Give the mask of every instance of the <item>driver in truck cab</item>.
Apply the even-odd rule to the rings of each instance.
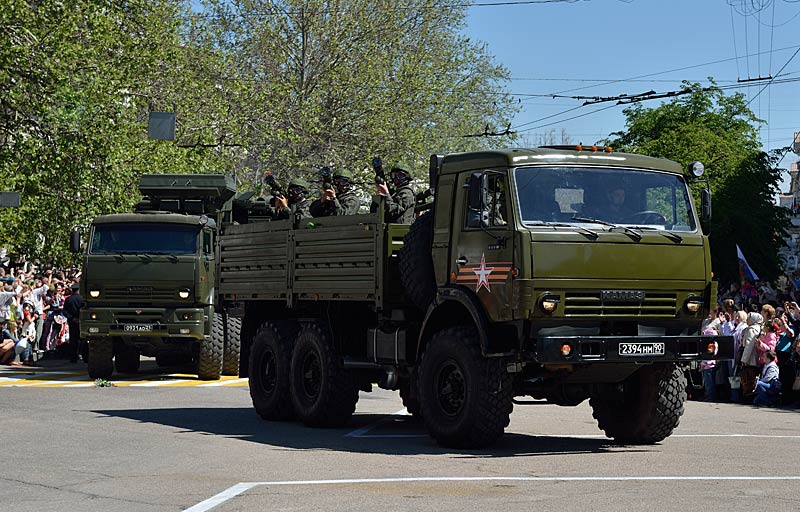
[[[600,199],[599,204],[594,204],[586,213],[591,217],[610,222],[621,222],[632,215],[633,211],[626,205],[626,189],[621,185],[613,185],[605,189],[602,199]]]

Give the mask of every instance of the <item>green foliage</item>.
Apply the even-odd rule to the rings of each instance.
[[[0,239],[18,256],[65,262],[70,228],[87,225],[94,215],[130,210],[138,199],[137,182],[141,173],[226,172],[252,187],[260,187],[264,171],[271,170],[282,183],[300,174],[315,178],[312,166],[330,165],[353,170],[359,183],[368,184],[369,160],[377,154],[387,161],[411,161],[422,172],[430,153],[472,149],[486,145],[485,139],[463,138],[465,134],[502,129],[515,111],[511,98],[502,91],[509,72],[494,63],[485,46],[461,35],[466,10],[437,0],[410,0],[401,7],[389,0],[281,0],[276,2],[208,0],[200,13],[192,0],[64,0],[57,2],[6,1],[0,12],[0,167],[3,189],[22,192],[22,208],[0,210]],[[148,111],[177,112],[177,141],[148,141],[145,134]]]
[[[208,0],[205,12],[214,14],[205,19],[208,35],[228,58],[226,74],[228,81],[246,89],[249,100],[227,118],[231,133],[247,148],[242,154],[241,166],[245,180],[255,183],[268,169],[282,182],[299,172],[314,180],[311,168],[326,165],[353,170],[359,183],[369,183],[369,160],[378,154],[388,162],[412,162],[418,174],[426,168],[430,153],[464,150],[485,146],[485,139],[466,138],[462,135],[482,132],[485,126],[502,130],[515,110],[511,98],[502,92],[501,83],[508,79],[508,71],[494,63],[485,46],[462,36],[465,8],[434,0],[410,0],[401,6],[391,0],[282,0],[268,3],[247,1]]]
[[[625,151],[672,159],[686,166],[697,159],[705,164],[708,183],[714,199],[710,238],[714,273],[724,280],[739,280],[735,244],[739,245],[760,277],[773,280],[782,269],[777,252],[782,243],[782,236],[789,224],[786,210],[776,205],[774,198],[779,189],[781,169],[777,167],[779,157],[761,152],[756,125],[761,122],[747,106],[741,94],[727,96],[716,87],[704,91],[698,84],[686,84],[693,92],[656,108],[645,108],[639,103],[624,111],[627,118],[626,130],[613,134],[608,143],[613,147]],[[700,184],[693,184],[695,204],[699,205]]]

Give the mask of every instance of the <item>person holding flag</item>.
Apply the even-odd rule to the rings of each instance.
[[[748,263],[737,243],[736,245],[737,255],[739,268],[740,282],[742,283],[741,292],[743,302],[749,304],[757,300],[758,292],[754,285],[754,284],[759,278]]]

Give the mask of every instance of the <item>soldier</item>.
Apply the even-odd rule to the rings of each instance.
[[[387,186],[382,183],[376,183],[378,194],[386,197],[385,208],[385,220],[389,223],[411,224],[414,219],[415,193],[410,185],[411,177],[407,166],[399,164],[392,167],[390,171],[390,177],[395,189],[394,194],[390,195]]]
[[[352,183],[353,177],[351,172],[346,170],[342,170],[333,172],[333,187],[324,189],[322,197],[311,204],[310,210],[314,217],[331,216],[354,215],[358,214],[360,207],[360,202],[356,194],[352,189]]]
[[[280,196],[275,196],[274,220],[291,219],[303,219],[312,217],[309,210],[311,202],[306,197],[308,194],[309,185],[307,181],[301,178],[297,178],[290,182],[287,189],[287,197]]]

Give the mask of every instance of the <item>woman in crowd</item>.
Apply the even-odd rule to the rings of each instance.
[[[762,334],[757,340],[756,346],[758,353],[758,363],[761,367],[767,363],[765,355],[769,350],[774,352],[780,335],[784,329],[782,320],[776,318],[769,322],[765,322]]]
[[[752,312],[747,315],[747,325],[742,334],[742,350],[740,376],[741,388],[743,399],[748,400],[754,396],[755,382],[760,370],[758,359],[758,353],[757,349],[758,337],[761,335],[763,318],[760,314]]]

